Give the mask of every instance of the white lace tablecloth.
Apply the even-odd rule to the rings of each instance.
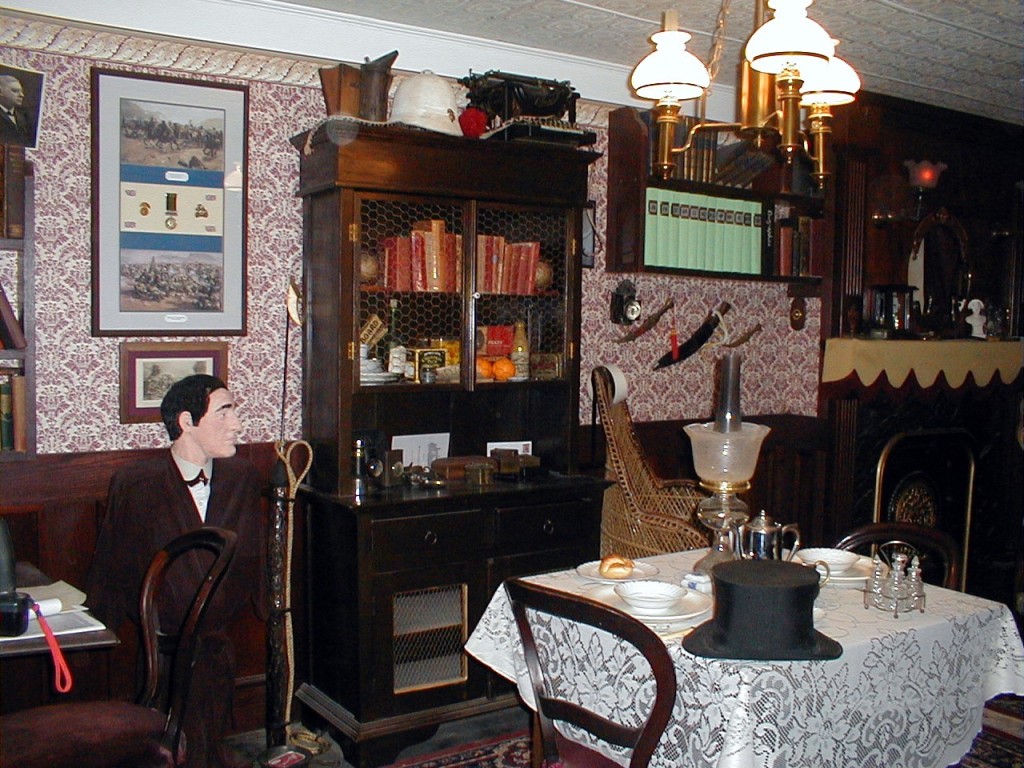
[[[1003,604],[927,585],[927,611],[898,616],[864,608],[861,590],[826,585],[815,604],[825,612],[815,626],[844,645],[842,656],[830,661],[756,662],[711,659],[692,655],[682,647],[679,633],[664,637],[677,669],[678,690],[672,718],[650,765],[671,768],[693,766],[723,768],[872,768],[929,768],[954,764],[967,752],[980,729],[984,702],[1001,693],[1024,694],[1024,648],[1011,612]],[[648,666],[641,656],[600,631],[555,621],[546,629],[558,636],[559,682],[615,720],[628,719],[648,710],[653,695]],[[466,645],[466,651],[517,685],[525,702],[534,705],[520,642],[504,588],[499,588]],[[645,560],[660,569],[655,579],[678,583],[703,552],[697,551],[658,556]],[[598,596],[605,587],[585,580],[571,570],[537,576],[531,580],[571,592]],[[603,743],[597,747],[625,766],[629,754]],[[586,734],[572,733],[580,741],[590,741]]]

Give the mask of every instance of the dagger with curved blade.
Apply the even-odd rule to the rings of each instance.
[[[708,313],[704,321],[684,343],[679,346],[678,354],[671,350],[660,358],[654,369],[658,370],[670,366],[691,356],[695,353],[708,341],[720,322],[721,316],[728,312],[731,306],[728,302],[723,301],[715,309]]]

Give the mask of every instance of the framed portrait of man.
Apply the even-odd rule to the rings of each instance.
[[[45,73],[11,66],[0,62],[0,144],[36,148],[44,89]]]

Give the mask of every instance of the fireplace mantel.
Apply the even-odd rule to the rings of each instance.
[[[1002,384],[1008,386],[1019,382],[1024,361],[1024,341],[947,340],[871,340],[852,338],[832,338],[826,340],[821,380],[826,389],[846,386],[870,388],[885,384],[896,390],[914,382],[922,389],[944,384],[949,388],[956,389],[971,383],[978,387]]]

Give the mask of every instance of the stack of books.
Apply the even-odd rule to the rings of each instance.
[[[384,266],[384,288],[399,291],[456,293],[462,289],[462,235],[446,231],[445,220],[433,219],[414,223],[408,235],[385,238],[383,242]]]

